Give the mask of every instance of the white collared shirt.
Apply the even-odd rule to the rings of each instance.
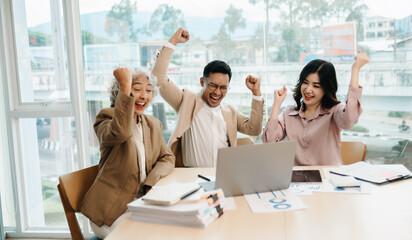
[[[145,153],[145,151],[143,137],[143,131],[141,121],[140,119],[139,123],[135,124],[133,128],[132,127],[133,134],[133,138],[135,142],[139,156],[139,162],[141,174],[140,176],[141,184],[143,184],[147,176],[146,175]]]
[[[203,106],[196,116],[190,128],[182,135],[182,152],[183,164],[188,167],[216,167],[217,153],[218,149],[228,147],[228,140],[226,123],[224,120],[220,105],[216,107],[210,107],[207,103],[203,102]]]

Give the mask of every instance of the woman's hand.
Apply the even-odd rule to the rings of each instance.
[[[274,100],[271,113],[269,119],[270,120],[277,120],[278,118],[280,107],[287,95],[287,89],[284,85],[283,88],[274,91]]]
[[[362,52],[363,51],[359,50],[357,55],[355,57],[355,62],[353,64],[352,68],[359,69],[361,68],[370,61],[369,58],[366,53]]]
[[[130,69],[126,68],[118,68],[113,71],[113,74],[120,85],[120,90],[126,94],[126,95],[130,95],[131,92],[132,78]]]
[[[351,79],[350,84],[348,84],[352,87],[357,88],[359,87],[359,74],[360,70],[363,66],[369,62],[369,58],[366,53],[363,53],[360,49],[355,57],[355,61],[352,66]]]
[[[274,91],[274,104],[275,104],[280,107],[287,95],[287,89],[284,85],[283,88]]]

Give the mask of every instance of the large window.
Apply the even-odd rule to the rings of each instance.
[[[5,43],[4,54],[6,64],[2,64],[7,72],[2,83],[5,89],[5,96],[1,102],[6,112],[6,124],[2,126],[2,143],[9,135],[9,141],[2,145],[3,156],[7,156],[8,144],[12,147],[13,151],[11,157],[3,158],[2,165],[5,172],[2,176],[1,186],[2,192],[8,193],[7,198],[3,200],[6,215],[5,219],[6,227],[15,227],[16,232],[34,232],[54,227],[67,228],[62,205],[57,191],[58,177],[62,174],[76,170],[89,163],[79,161],[78,146],[79,127],[80,118],[76,117],[79,107],[74,107],[75,101],[71,98],[79,95],[73,87],[73,83],[69,81],[68,44],[69,39],[66,34],[69,28],[65,24],[63,13],[63,2],[58,0],[47,0],[35,1],[15,0],[2,2],[2,29],[4,34],[2,39]],[[9,191],[12,186],[15,192]],[[12,160],[4,162],[5,158]],[[15,203],[15,207],[9,203]]]
[[[220,0],[198,1],[161,0],[157,1],[123,0],[102,1],[92,0],[73,1],[51,0],[1,0],[1,39],[2,46],[0,64],[3,97],[0,101],[0,131],[1,135],[0,186],[2,194],[3,210],[6,226],[18,236],[47,236],[51,232],[56,236],[67,236],[67,226],[57,189],[58,176],[100,162],[99,146],[93,128],[96,115],[102,108],[109,107],[108,89],[113,79],[112,70],[120,66],[153,68],[158,51],[179,26],[190,31],[190,41],[177,47],[168,71],[170,79],[182,87],[197,92],[201,90],[199,82],[204,66],[214,59],[224,60],[232,66],[233,75],[226,101],[234,105],[243,113],[249,114],[252,94],[244,84],[245,77],[250,74],[260,77],[266,107],[264,125],[273,102],[273,91],[284,85],[289,89],[284,105],[294,104],[292,92],[300,72],[307,62],[316,58],[328,59],[335,65],[339,83],[338,95],[341,102],[345,100],[349,82],[351,66],[356,50],[363,49],[372,61],[361,70],[360,83],[363,87],[362,106],[364,112],[354,128],[342,132],[342,140],[366,141],[368,148],[367,161],[374,163],[403,163],[412,170],[411,128],[412,124],[412,16],[400,19],[375,16],[361,0],[355,0],[348,4],[330,0],[321,1],[301,0],[282,1],[266,0],[246,0],[238,1]],[[176,124],[176,112],[158,95],[146,112],[162,120],[166,142]],[[375,31],[381,22],[390,27]],[[83,230],[88,233],[87,221],[83,221]],[[64,229],[65,235],[56,235]]]
[[[24,216],[27,218],[27,228],[33,228],[49,226],[65,226],[62,216],[63,211],[56,187],[58,176],[62,174],[77,168],[75,164],[77,160],[77,155],[75,151],[76,145],[73,139],[75,135],[75,125],[74,118],[70,117],[70,91],[67,70],[67,49],[64,42],[65,34],[61,1],[50,1],[45,0],[34,3],[30,1],[13,1],[13,15],[20,17],[14,19],[16,49],[18,65],[18,84],[13,86],[14,94],[18,88],[18,102],[13,103],[17,109],[16,113],[18,121],[14,126],[20,131],[20,135],[16,142],[21,150],[20,174],[24,177],[22,192],[27,197],[23,203],[28,209]],[[19,108],[30,108],[30,104],[36,104],[40,103],[41,109],[37,112],[30,113],[25,116],[18,116]],[[55,111],[60,108],[67,108],[68,113],[62,114]],[[41,8],[43,12],[41,22],[37,18]]]

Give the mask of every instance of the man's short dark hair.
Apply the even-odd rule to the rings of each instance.
[[[203,77],[207,79],[210,75],[212,73],[220,73],[227,74],[229,77],[229,82],[230,82],[232,74],[231,69],[229,65],[223,61],[219,60],[215,60],[213,61],[208,63],[205,67],[203,73]]]

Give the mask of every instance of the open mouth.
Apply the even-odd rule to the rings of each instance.
[[[307,96],[305,93],[304,98],[304,99],[308,101],[314,98],[314,96]]]
[[[147,103],[135,103],[136,108],[140,110],[143,110],[145,108],[146,104]]]
[[[218,103],[221,98],[221,95],[220,97],[216,96],[210,95],[210,98],[211,102],[216,103]]]

